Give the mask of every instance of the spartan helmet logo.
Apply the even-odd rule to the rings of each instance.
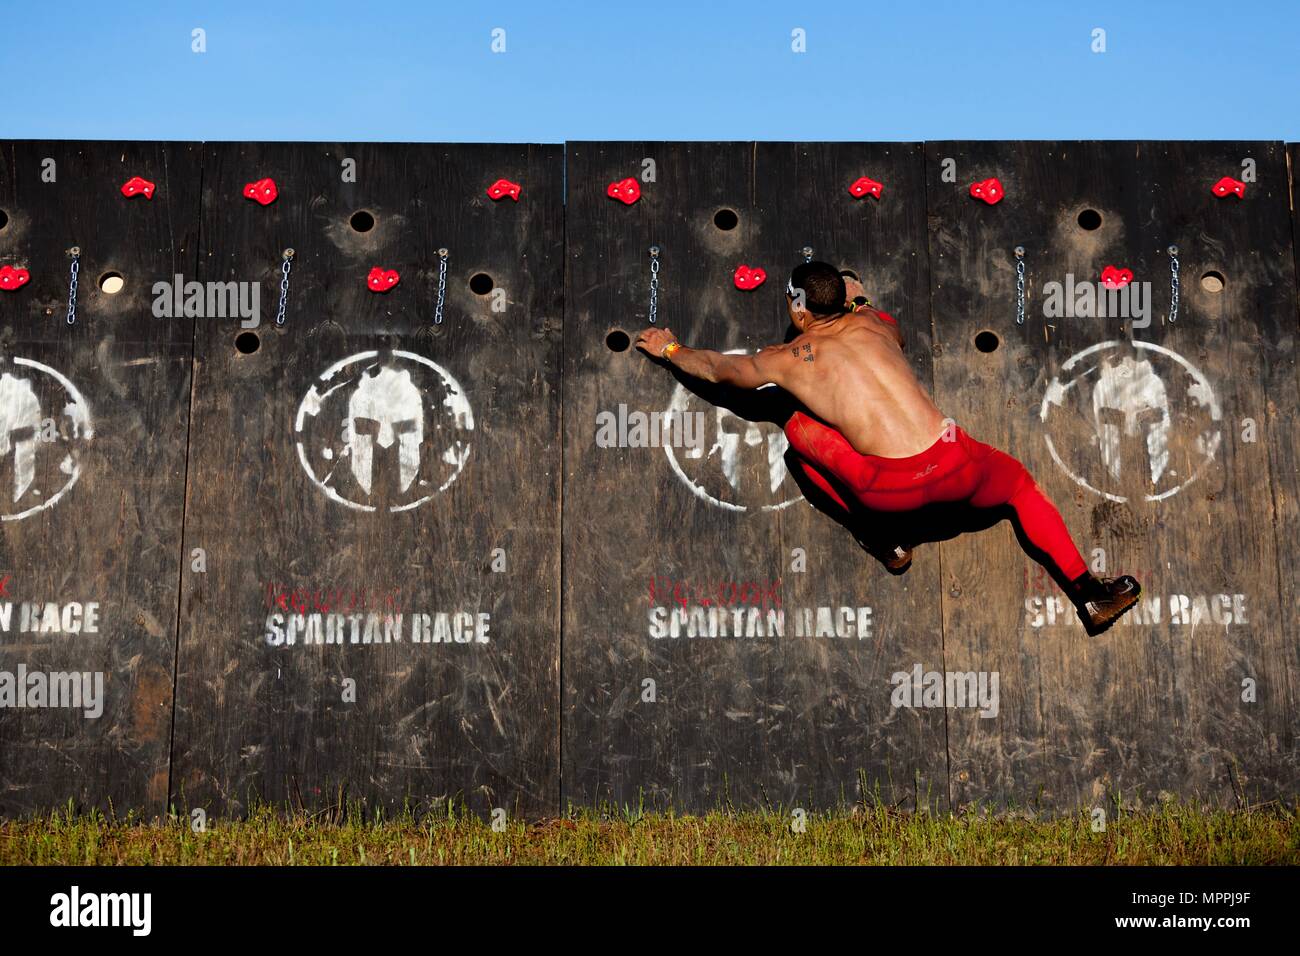
[[[0,521],[17,521],[56,504],[80,477],[79,447],[94,437],[88,407],[79,391],[64,375],[41,363],[20,357],[0,358],[0,366],[13,371],[0,371]]]
[[[374,448],[388,449],[396,442],[398,446],[400,488],[404,492],[409,489],[419,470],[420,450],[424,435],[424,418],[421,394],[412,381],[410,371],[396,371],[391,368],[383,368],[374,376],[363,375],[350,399],[343,433],[348,444],[351,472],[368,495],[372,488]]]
[[[17,503],[34,481],[41,414],[40,404],[29,380],[5,374],[0,375],[0,460],[12,452],[14,460],[14,476],[11,501]]]
[[[770,493],[777,492],[787,475],[784,457],[788,442],[782,430],[769,430],[766,435],[759,425],[740,417],[729,410],[720,406],[715,408],[716,418],[716,441],[708,455],[718,454],[723,475],[733,490],[739,492],[746,469],[741,466],[760,448],[765,456],[764,467],[761,471]]]
[[[1151,485],[1158,485],[1169,463],[1168,441],[1171,418],[1165,385],[1153,370],[1150,361],[1125,355],[1118,363],[1103,362],[1099,379],[1092,392],[1093,415],[1098,436],[1101,459],[1113,478],[1120,479],[1122,466],[1121,453],[1122,438],[1145,438]]]
[[[326,369],[311,386],[299,406],[295,422],[299,461],[312,483],[330,499],[354,510],[403,512],[418,507],[455,482],[469,457],[474,421],[466,396],[452,375],[428,359],[414,353],[396,350],[389,352],[368,351],[345,358]]]
[[[1201,371],[1172,350],[1150,342],[1103,341],[1068,358],[1048,385],[1040,410],[1047,447],[1055,463],[1078,485],[1113,502],[1165,500],[1190,484],[1214,461],[1222,438],[1220,405],[1209,382]]]

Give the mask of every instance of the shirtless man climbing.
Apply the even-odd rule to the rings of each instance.
[[[1106,580],[1091,575],[1061,516],[1019,461],[988,445],[975,441],[940,411],[918,381],[902,351],[903,338],[893,317],[847,297],[862,290],[850,272],[852,288],[832,265],[812,261],[795,268],[786,289],[789,316],[799,335],[789,343],[767,347],[750,356],[683,347],[669,328],[647,328],[637,337],[637,346],[697,379],[750,390],[773,382],[795,397],[808,412],[796,411],[785,426],[785,435],[809,478],[846,512],[909,512],[934,503],[964,503],[979,509],[1010,506],[1025,536],[1062,583],[1090,635],[1103,632],[1138,601],[1141,586],[1130,575]],[[904,569],[910,560],[910,550],[895,548],[894,570]]]

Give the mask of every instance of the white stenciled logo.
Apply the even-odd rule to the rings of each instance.
[[[383,354],[372,350],[339,361],[323,372],[300,404],[295,423],[299,459],[311,480],[331,499],[350,508],[365,511],[387,510],[398,512],[416,508],[453,483],[462,470],[470,452],[473,415],[462,388],[448,372],[424,357],[403,350]]]
[[[665,452],[674,471],[695,495],[716,506],[733,511],[769,511],[784,508],[803,498],[798,486],[788,472],[784,458],[788,442],[781,428],[772,423],[748,421],[725,408],[711,406],[679,383],[673,393],[668,416],[683,416],[705,411],[703,440],[693,447],[676,450],[666,444]],[[743,350],[730,350],[727,354],[748,354]]]
[[[23,358],[12,358],[12,370],[0,370],[0,521],[20,520],[55,504],[76,482],[80,475],[79,455],[82,445],[94,436],[86,400],[66,377],[46,365]]]
[[[1068,359],[1048,387],[1041,408],[1041,419],[1047,426],[1046,442],[1053,459],[1076,483],[1112,501],[1124,502],[1136,497],[1150,502],[1169,498],[1194,480],[1216,456],[1221,440],[1221,408],[1205,375],[1173,351],[1151,343],[1107,341],[1086,349]]]

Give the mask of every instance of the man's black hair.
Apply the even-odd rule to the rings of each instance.
[[[835,267],[825,262],[815,261],[799,265],[793,270],[790,281],[791,288],[804,291],[804,307],[814,316],[832,316],[844,313],[847,294],[844,279]]]

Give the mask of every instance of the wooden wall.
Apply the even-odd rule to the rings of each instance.
[[[1296,327],[1300,235],[1282,143],[939,143],[917,144],[585,143],[552,145],[0,143],[0,264],[30,269],[30,283],[0,295],[0,565],[0,684],[16,670],[104,674],[104,713],[0,706],[0,815],[21,815],[73,803],[159,813],[169,804],[240,814],[257,798],[323,808],[347,799],[424,809],[461,796],[476,810],[541,815],[575,803],[826,806],[879,797],[900,807],[1028,806],[1057,811],[1173,794],[1228,804],[1296,794],[1300,679]],[[782,287],[803,251],[859,271],[875,304],[899,317],[915,369],[945,411],[974,436],[1019,456],[1057,503],[1090,562],[1142,579],[1145,605],[1106,635],[1090,639],[1005,523],[957,537],[940,519],[871,529],[876,538],[921,537],[910,571],[889,575],[788,468],[779,431],[790,406],[775,390],[729,395],[672,375],[627,346],[648,320],[651,245],[660,247],[658,319],[692,345],[751,350],[787,336]],[[183,281],[259,283],[260,326],[243,330],[238,318],[156,317],[153,284]],[[915,669],[998,674],[999,711],[893,706],[894,675]],[[1150,321],[1050,312],[1050,283],[1095,283],[1106,265],[1131,269]],[[657,411],[691,415],[674,449],[638,444],[626,425]],[[82,247],[78,321],[65,324],[69,245]],[[284,326],[274,324],[284,248],[295,248]],[[281,195],[266,208],[242,197],[243,185],[270,175]],[[1025,247],[1026,321],[1016,324],[1014,247]],[[445,322],[434,323],[439,247],[449,249]],[[969,184],[995,175],[1007,192],[996,206],[971,198]],[[1179,247],[1180,314],[1170,322],[1170,244]],[[1248,180],[1244,198],[1216,198],[1209,187],[1225,174]],[[743,292],[731,280],[740,264],[766,269],[765,284]],[[71,622],[95,602],[96,630],[61,634],[65,608]],[[402,274],[387,294],[365,288],[373,265]],[[523,185],[519,203],[484,194],[498,177]],[[625,206],[606,187],[635,177],[642,199]],[[118,191],[135,174],[158,185],[152,200]],[[860,175],[882,183],[880,198],[848,193]],[[24,602],[40,605],[37,630],[20,631]],[[120,294],[98,288],[110,271],[124,277]]]
[[[208,572],[185,574],[181,614],[173,790],[185,802],[241,810],[252,795],[320,807],[350,798],[424,809],[461,796],[479,811],[535,812],[555,805],[558,793],[558,335],[561,318],[562,168],[559,147],[211,144],[205,150],[201,278],[220,281],[247,276],[276,291],[283,248],[295,249],[285,323],[276,327],[271,297],[256,352],[241,353],[229,324],[202,323],[195,337],[195,386],[185,549],[206,548]],[[265,175],[279,183],[279,201],[265,208],[241,198],[242,185]],[[434,322],[440,247],[449,250],[444,322]],[[288,629],[296,615],[325,624],[324,644],[306,633],[291,644]],[[489,199],[485,189],[502,176],[522,185],[520,201]],[[399,272],[399,284],[382,294],[366,287],[374,266]],[[368,643],[367,626],[395,621],[402,634]],[[348,622],[345,643],[329,643],[328,621]],[[474,276],[489,276],[494,287],[481,296],[469,287]],[[343,181],[347,160],[355,161],[356,182]],[[457,615],[471,615],[473,632],[457,626]]]
[[[0,814],[32,813],[68,804],[161,812],[167,800],[179,564],[189,411],[191,320],[154,318],[150,284],[195,268],[201,148],[198,144],[21,142],[0,145],[0,264],[28,270],[30,281],[13,291],[0,291],[0,518],[0,673],[0,681],[18,681],[20,672],[89,675],[88,692],[102,681],[102,713],[83,708],[0,708]],[[80,249],[76,324],[66,324],[72,246]],[[124,197],[119,189],[135,175],[155,183],[153,199]],[[113,272],[125,281],[116,294],[102,292],[100,280]]]
[[[865,556],[849,535],[809,505],[785,465],[781,427],[789,413],[772,389],[756,403],[742,394],[712,395],[733,410],[721,417],[691,391],[701,385],[677,379],[635,350],[614,351],[606,341],[612,330],[634,335],[648,323],[649,246],[662,250],[657,322],[698,346],[751,351],[786,335],[785,278],[807,244],[816,255],[869,275],[872,292],[900,317],[924,378],[930,374],[929,286],[921,148],[915,144],[770,144],[570,143],[566,221],[568,261],[565,336],[564,795],[575,802],[715,804],[834,803],[878,790],[890,803],[928,804],[944,792],[944,713],[890,710],[887,679],[904,662],[937,663],[942,656],[938,564],[926,561],[899,579]],[[642,414],[678,409],[704,423],[698,447],[598,447],[597,415]],[[729,636],[661,636],[677,611],[689,619],[721,613]],[[641,174],[653,160],[656,179],[630,207],[605,196],[608,183]],[[767,270],[766,284],[745,292],[735,287],[732,272],[742,264]],[[864,174],[884,184],[883,201],[854,198],[847,187]],[[736,214],[734,228],[719,228],[719,210]],[[807,611],[813,627],[797,627]],[[834,625],[818,629],[819,613]]]
[[[1008,528],[943,546],[945,646],[949,668],[1000,671],[1005,707],[996,722],[953,710],[948,727],[953,801],[1039,802],[1057,808],[1094,804],[1113,792],[1148,802],[1165,792],[1229,802],[1295,791],[1295,617],[1285,595],[1295,578],[1294,536],[1284,533],[1297,489],[1294,461],[1296,304],[1283,147],[1273,143],[928,143],[926,150],[936,342],[935,397],[970,432],[1019,456],[1060,508],[1085,557],[1109,573],[1133,573],[1144,586],[1143,605],[1101,638],[1086,639],[1071,610],[1050,620],[1054,584],[1027,566]],[[1046,316],[1046,283],[1096,282],[1107,265],[1131,269],[1135,283],[1150,282],[1148,317]],[[1257,172],[1243,199],[1215,197],[1209,187],[1224,175],[1240,177],[1249,158]],[[1015,246],[1025,248],[1028,298],[1024,325],[1015,323]],[[994,207],[970,200],[967,184],[989,176],[1001,178],[1006,198]],[[1180,308],[1171,322],[1171,244],[1179,248]],[[1125,409],[1108,407],[1117,391],[1097,387],[1106,376],[1123,384]],[[1109,464],[1098,441],[1110,421],[1118,441]],[[984,354],[975,343],[981,329],[998,336],[997,348]],[[943,163],[955,160],[957,183],[941,183]],[[1255,701],[1243,701],[1246,680],[1254,681]],[[1158,451],[1150,437],[1163,429],[1165,444]],[[1233,612],[1214,614],[1226,595]]]

